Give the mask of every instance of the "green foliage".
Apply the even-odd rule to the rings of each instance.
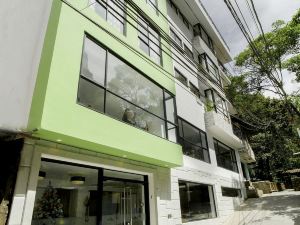
[[[59,197],[58,197],[56,189],[52,187],[50,183],[49,183],[42,196],[37,202],[34,211],[33,215],[34,219],[51,219],[63,217],[63,206]]]
[[[300,55],[297,55],[287,60],[283,63],[283,68],[284,68],[291,72],[295,73],[296,77],[296,79],[299,83],[300,81]]]
[[[205,111],[208,112],[213,111],[215,109],[214,104],[211,100],[207,99],[206,100],[205,107]]]

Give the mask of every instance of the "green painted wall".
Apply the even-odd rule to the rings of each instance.
[[[48,27],[32,105],[29,123],[29,129],[33,131],[35,136],[54,141],[61,140],[62,143],[95,151],[103,153],[132,159],[162,166],[182,166],[182,153],[181,146],[138,129],[79,105],[76,102],[83,41],[85,32],[89,33],[100,42],[115,52],[142,71],[151,78],[170,91],[175,93],[175,85],[173,79],[164,74],[159,67],[154,67],[148,62],[125,47],[96,25],[97,24],[127,43],[133,48],[139,50],[136,29],[127,23],[125,35],[121,34],[89,8],[83,9],[89,4],[87,0],[80,1],[76,0],[69,1],[73,6],[95,22],[95,24],[85,18],[69,6],[59,0],[54,0],[50,20]],[[169,29],[167,22],[159,17],[153,9],[145,1],[135,0],[138,5],[168,33]],[[163,54],[163,68],[172,73],[172,61],[167,55]],[[166,14],[166,1],[158,1],[162,11]]]

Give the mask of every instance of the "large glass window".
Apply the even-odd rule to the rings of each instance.
[[[38,183],[36,191],[35,202],[32,221],[31,225],[51,225],[55,224],[74,225],[80,225],[84,224],[93,225],[99,224],[108,225],[125,225],[129,224],[136,225],[142,225],[149,224],[148,192],[147,187],[148,180],[147,176],[116,171],[93,167],[86,167],[81,165],[69,164],[51,160],[43,159],[40,167]]]
[[[210,163],[209,149],[208,149],[206,133],[180,118],[178,119],[179,129],[179,141],[182,145],[184,154],[191,157],[199,159],[206,162]]]
[[[102,112],[115,118],[153,134],[176,142],[176,122],[175,102],[174,97],[165,90],[147,78],[117,57],[87,37],[85,40],[82,61],[82,65],[78,93],[78,103],[97,111]]]
[[[106,20],[114,27],[122,33],[124,33],[125,27],[125,12],[124,14],[125,9],[125,5],[124,0],[120,0],[116,1],[112,0],[98,0],[94,2],[96,3],[91,4],[97,14],[101,16],[102,18]]]
[[[218,166],[219,166],[224,168],[238,173],[237,161],[236,158],[235,151],[229,147],[215,139],[214,140],[214,146],[216,154],[217,162]]]
[[[199,61],[203,68],[211,75],[212,79],[216,82],[221,86],[222,86],[222,84],[218,68],[213,62],[207,54],[203,53],[204,54],[199,55]]]
[[[206,94],[207,101],[209,101],[209,103],[212,103],[215,110],[218,113],[224,117],[224,119],[230,123],[229,113],[227,107],[226,101],[218,94],[214,91],[210,89],[209,89],[205,91],[205,96]]]
[[[207,219],[216,217],[216,212],[214,200],[213,187],[209,185],[195,183],[183,181],[179,181],[179,188],[180,200],[182,220],[183,223],[199,220]]]
[[[158,31],[153,27],[151,25],[147,20],[139,16],[138,21],[138,31],[139,45],[142,50],[153,59],[153,61],[157,63],[157,64],[161,64],[161,58],[160,41],[160,37]]]

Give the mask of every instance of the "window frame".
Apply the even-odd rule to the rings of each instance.
[[[123,15],[122,15],[118,12],[110,8],[110,6],[108,6],[107,0],[96,0],[95,3],[101,6],[105,9],[105,18],[98,14],[96,14],[103,18],[106,22],[110,23],[116,30],[118,28],[114,27],[108,19],[108,13],[109,13],[117,20],[121,23],[123,24],[123,32],[121,32],[124,36],[126,33],[126,18],[127,4],[125,0],[124,1],[124,7],[125,11],[124,12],[123,8],[116,5],[119,9],[123,11]],[[122,21],[120,21],[120,19],[118,17],[120,17],[124,20]],[[114,15],[115,14],[117,14],[117,17]],[[112,0],[113,4],[116,4],[113,2]]]
[[[128,124],[136,128],[144,131],[152,135],[154,135],[168,141],[175,142],[170,140],[169,141],[168,128],[169,123],[175,127],[175,135],[177,139],[178,135],[177,133],[178,127],[177,118],[176,99],[174,95],[156,82],[146,75],[140,70],[121,57],[109,48],[100,42],[95,38],[91,34],[85,33],[83,40],[82,50],[81,55],[81,62],[80,66],[78,86],[77,90],[76,103],[80,105],[89,109],[105,115],[124,123]],[[130,101],[108,89],[107,85],[108,59],[108,53],[114,56],[126,65],[133,69],[150,82],[151,82],[162,90],[163,96],[163,104],[162,102],[164,113],[164,118],[150,111],[145,109],[138,105]],[[129,103],[143,111],[163,121],[165,130],[165,137],[159,136],[155,134],[151,133],[140,128],[132,125],[114,117],[106,113],[106,107],[107,93],[108,93],[124,101]],[[105,50],[105,67],[104,82],[103,86],[92,80],[88,78],[82,74],[82,69],[83,55],[85,47],[85,40],[88,39],[97,45]],[[104,91],[104,95],[103,112],[95,109],[84,104],[79,101],[79,92],[78,92],[81,79],[91,83]],[[166,98],[166,94],[172,97],[174,101],[174,122],[170,121],[167,117]],[[176,143],[179,141],[176,139]]]
[[[188,57],[190,59],[193,61],[194,61],[194,55],[192,50],[190,50],[189,46],[188,48],[186,44],[183,44],[183,48],[185,53]]]
[[[211,35],[208,35],[207,31],[203,28],[202,24],[199,23],[195,25],[194,26],[193,28],[194,36],[200,36],[203,41],[204,41],[211,51],[215,54],[214,43],[210,36]],[[207,38],[207,42],[204,37],[202,36],[206,35]],[[196,31],[196,26],[198,29],[198,31]]]
[[[183,149],[183,154],[186,155],[184,151],[184,149],[186,142],[191,145],[196,146],[201,149],[201,150],[204,157],[204,151],[207,151],[208,161],[205,161],[205,158],[202,159],[191,156],[188,155],[188,156],[202,161],[206,163],[211,164],[211,158],[209,150],[208,141],[208,140],[206,132],[199,128],[195,126],[181,117],[180,118],[177,114],[178,132],[178,142],[182,145]],[[183,122],[190,126],[198,131],[200,140],[201,142],[201,146],[193,143],[185,138],[184,136],[184,132],[182,122]],[[201,134],[204,134],[205,136],[206,147],[203,147],[203,142]],[[183,137],[180,136],[181,132],[183,136]],[[180,127],[182,128],[180,132]]]
[[[183,43],[181,39],[177,34],[171,27],[170,29],[170,35],[175,44],[176,44],[181,48],[183,48]],[[176,40],[176,39],[180,41],[180,45]],[[175,39],[173,37],[174,35]]]
[[[174,68],[174,77],[180,82],[187,87],[188,87],[188,81],[187,77],[182,74],[177,68]],[[180,77],[185,81],[184,83],[181,79],[178,79],[178,76],[175,75],[178,74],[179,76]]]
[[[213,139],[214,143],[214,147],[216,154],[217,163],[218,167],[220,167],[233,172],[238,173],[239,173],[238,163],[235,150],[230,147],[222,142],[215,138]],[[231,164],[233,169],[228,168],[223,165],[220,165],[220,160],[219,156],[221,155],[219,152],[219,144],[221,144],[228,148],[230,154]],[[234,169],[235,167],[236,169],[236,170]]]
[[[217,209],[217,205],[215,189],[213,184],[201,183],[188,180],[180,179],[178,179],[178,185],[179,187],[180,183],[185,183],[185,184],[188,190],[189,188],[189,184],[195,184],[200,186],[204,186],[207,187],[209,193],[209,188],[211,188],[212,199],[209,198],[210,202],[213,203],[213,206],[211,206],[213,210],[211,213],[215,215],[211,217],[203,219],[192,219],[185,222],[181,222],[184,224],[193,222],[197,221],[201,221],[209,219],[217,218],[218,216]],[[180,194],[179,194],[179,198],[180,204],[181,206],[181,203]],[[180,186],[179,188],[179,193],[180,193]],[[181,214],[182,212],[182,206],[181,208]],[[186,191],[189,192],[189,190]]]
[[[203,59],[205,64],[205,69],[212,78],[213,80],[217,82],[218,85],[222,88],[221,76],[220,75],[219,69],[218,67],[206,53],[203,53],[198,55],[198,59],[201,66],[203,66],[202,61]],[[211,68],[214,68],[216,73],[213,73],[213,69],[209,69]]]
[[[223,197],[231,197],[235,198],[236,197],[241,198],[242,196],[241,190],[240,188],[236,188],[230,187],[221,186],[221,192]],[[228,195],[227,196],[226,191],[232,191],[232,190],[236,191],[236,194],[232,195]]]
[[[153,62],[159,64],[157,65],[163,66],[162,52],[161,41],[161,37],[160,33],[147,19],[140,15],[138,15],[138,24],[137,28],[138,36],[139,43],[138,43],[140,50],[146,54]],[[159,42],[159,45],[158,45],[150,38],[151,32],[149,29],[149,28],[153,30],[157,35],[158,37],[157,41]],[[151,50],[159,56],[159,63],[156,62],[151,56]],[[147,53],[141,48],[140,43],[141,42],[143,42],[148,48],[148,53]],[[159,48],[159,52],[158,52],[151,47],[151,43]],[[142,27],[142,29],[146,30],[147,34],[145,34],[138,28],[141,27]],[[143,39],[141,36],[142,35],[147,38],[147,44]],[[144,27],[140,20],[142,20],[147,26],[148,27]],[[151,36],[155,38],[153,35]]]
[[[194,95],[200,99],[201,96],[199,88],[196,87],[193,83],[189,81],[190,90]],[[191,90],[193,89],[196,91]]]
[[[212,97],[212,101],[215,112],[221,114],[224,118],[224,119],[230,123],[231,123],[228,107],[226,103],[226,100],[213,90],[212,89],[209,89],[205,90],[205,95],[208,100],[208,92],[210,92]],[[221,99],[222,103],[222,108],[217,107],[216,102],[216,98],[215,94],[216,95]]]

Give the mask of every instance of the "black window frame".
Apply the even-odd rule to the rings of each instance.
[[[136,128],[144,131],[150,134],[168,141],[175,142],[170,140],[169,139],[168,131],[172,129],[168,129],[168,125],[174,126],[176,139],[177,139],[178,136],[177,131],[178,133],[177,114],[176,103],[176,99],[174,95],[156,82],[150,78],[141,71],[124,59],[117,54],[109,48],[100,42],[95,38],[91,34],[85,33],[83,40],[82,50],[81,57],[81,62],[79,75],[78,88],[80,83],[82,79],[96,86],[104,91],[104,107],[103,112],[95,109],[86,105],[81,103],[78,96],[79,92],[77,90],[77,96],[76,103],[82,106],[92,110],[110,117],[119,121],[130,125]],[[122,62],[127,65],[161,89],[163,93],[163,100],[164,118],[163,118],[156,114],[147,110],[136,104],[113,92],[107,88],[107,74],[108,54],[111,54],[117,58]],[[142,110],[163,121],[165,126],[165,137],[162,137],[144,130],[138,127],[124,121],[116,118],[106,113],[106,103],[107,93],[111,94],[120,99]],[[82,61],[85,45],[85,40],[88,39],[106,51],[105,72],[104,82],[103,86],[100,84],[88,78],[82,74]],[[173,98],[174,108],[174,122],[170,121],[167,117],[166,98],[166,93]],[[179,141],[176,140],[175,144]]]
[[[194,60],[194,58],[193,51],[188,48],[186,44],[183,45],[183,46],[185,54],[192,60]]]
[[[236,197],[240,198],[242,197],[241,190],[242,189],[237,188],[227,187],[221,186],[221,190],[223,198],[224,197]]]
[[[210,36],[209,36],[207,32],[199,22],[198,24],[194,25],[193,28],[194,36],[197,37],[195,36],[200,36],[201,38],[206,44],[215,55],[214,43]],[[203,36],[206,35],[207,39],[207,42],[206,40]]]
[[[177,34],[171,27],[170,29],[170,35],[175,44],[176,44],[181,48],[183,48],[183,43],[181,39]],[[179,44],[177,41],[178,39],[180,42]]]
[[[191,92],[199,98],[201,97],[201,96],[199,88],[198,88],[191,82],[189,82],[190,90]]]
[[[180,193],[180,184],[184,183],[186,186],[188,190],[187,189],[187,193],[189,193],[189,185],[191,184],[195,184],[197,185],[206,187],[211,189],[212,196],[212,199],[209,199],[212,204],[213,202],[213,207],[211,206],[212,207],[214,211],[210,212],[215,215],[211,217],[202,219],[190,219],[184,222],[183,223],[183,224],[191,222],[207,220],[208,219],[217,218],[216,198],[215,190],[214,189],[214,185],[210,184],[201,183],[179,179],[178,181],[179,191],[179,195]],[[179,198],[180,204],[182,204],[181,202],[182,200],[180,199],[181,195]],[[182,205],[181,208],[181,214],[183,214],[182,211]],[[209,193],[209,190],[208,191]]]
[[[96,206],[97,210],[96,220],[96,224],[102,224],[102,217],[103,219],[102,210],[102,199],[103,187],[104,181],[109,180],[121,181],[126,182],[134,183],[143,185],[144,187],[145,212],[145,223],[146,225],[150,225],[151,223],[150,210],[150,201],[149,196],[150,198],[149,187],[149,176],[140,174],[121,171],[113,169],[105,168],[98,166],[94,166],[73,162],[65,161],[43,157],[42,156],[41,161],[42,162],[48,162],[50,163],[74,166],[84,168],[93,169],[98,171],[97,184],[97,190],[95,190],[99,199],[97,202]],[[139,180],[121,178],[117,178],[104,175],[104,171],[112,171],[125,173],[130,174],[134,174],[139,175],[143,177],[143,180],[139,181]]]
[[[222,142],[215,138],[213,139],[214,143],[214,146],[216,154],[217,163],[218,167],[221,167],[230,171],[237,173],[239,173],[238,164],[235,150],[230,147]],[[220,158],[221,155],[219,151],[219,144],[225,146],[230,154],[231,162],[230,160],[231,166],[233,168],[228,168],[226,165],[222,164],[222,162]]]
[[[169,3],[172,9],[173,7],[175,11],[178,16],[189,31],[190,28],[190,22],[188,20],[179,9],[177,6],[172,0],[168,0]]]
[[[187,87],[188,87],[188,81],[187,77],[182,74],[178,69],[174,68],[174,77],[184,85]],[[176,75],[178,74],[179,76]],[[183,81],[184,79],[184,83]]]
[[[220,74],[219,69],[218,67],[206,53],[203,53],[198,55],[198,59],[201,66],[203,66],[203,63],[202,63],[204,60],[205,68],[203,68],[207,71],[210,76],[212,76],[212,79],[216,81],[218,85],[222,88],[222,83]],[[214,72],[215,70],[215,74]]]
[[[126,13],[126,0],[124,0],[124,6],[125,10],[117,4],[116,5],[119,9],[123,10],[123,15],[122,15],[118,12],[114,10],[109,7],[107,2],[106,1],[104,2],[101,0],[96,0],[95,3],[101,6],[105,9],[106,13],[105,14],[105,18],[102,17],[105,21],[109,23],[108,18],[108,13],[109,13],[116,19],[123,24],[123,32],[121,32],[124,36],[126,33],[126,17],[125,19]],[[115,13],[120,17],[124,20],[123,21],[119,21],[121,20],[113,14]],[[113,0],[112,2],[115,4],[115,3]],[[113,12],[113,13],[111,12],[112,10]]]
[[[231,123],[230,117],[227,104],[226,105],[226,100],[213,90],[211,89],[207,89],[206,91],[205,89],[205,94],[207,101],[209,101],[208,97],[208,93],[209,91],[212,97],[212,101],[215,112],[222,115],[227,122]],[[222,103],[222,108],[217,107],[216,100],[216,96],[214,95],[216,95],[221,99]]]
[[[207,135],[204,131],[185,120],[177,115],[178,131],[178,142],[182,145],[183,149],[183,154],[210,164],[211,163],[211,159],[209,149]],[[199,138],[201,141],[201,146],[194,143],[193,143],[185,138],[184,135],[183,125],[182,124],[183,122],[195,129],[198,130],[199,134]],[[203,151],[207,151],[208,161],[204,160],[206,159],[204,158],[197,157],[197,158],[190,155],[186,153],[184,148],[188,145],[190,145],[195,146],[201,149],[203,157],[204,155]],[[203,134],[205,137],[206,147],[204,147],[202,141],[203,141],[202,138],[201,134]],[[182,135],[184,137],[181,137],[181,133]]]
[[[151,60],[156,63],[157,63],[151,56],[151,50],[156,53],[159,57],[160,58],[159,63],[158,65],[163,66],[162,52],[161,41],[161,37],[160,33],[146,18],[141,15],[138,15],[138,27],[137,25],[138,38],[139,42],[143,42],[144,44],[148,46],[148,53],[142,50],[143,49],[139,46],[142,51],[143,52],[148,55]],[[158,35],[158,39],[159,45],[153,42],[154,41],[150,38],[150,34],[152,32],[148,29],[150,28]],[[151,47],[150,42],[159,48],[159,52],[158,52]],[[144,34],[139,28],[140,26],[144,29],[146,30],[147,34]],[[147,23],[147,27],[145,27],[141,24],[139,20],[142,20],[146,25]],[[141,35],[142,35],[147,38],[147,42],[145,42]]]

